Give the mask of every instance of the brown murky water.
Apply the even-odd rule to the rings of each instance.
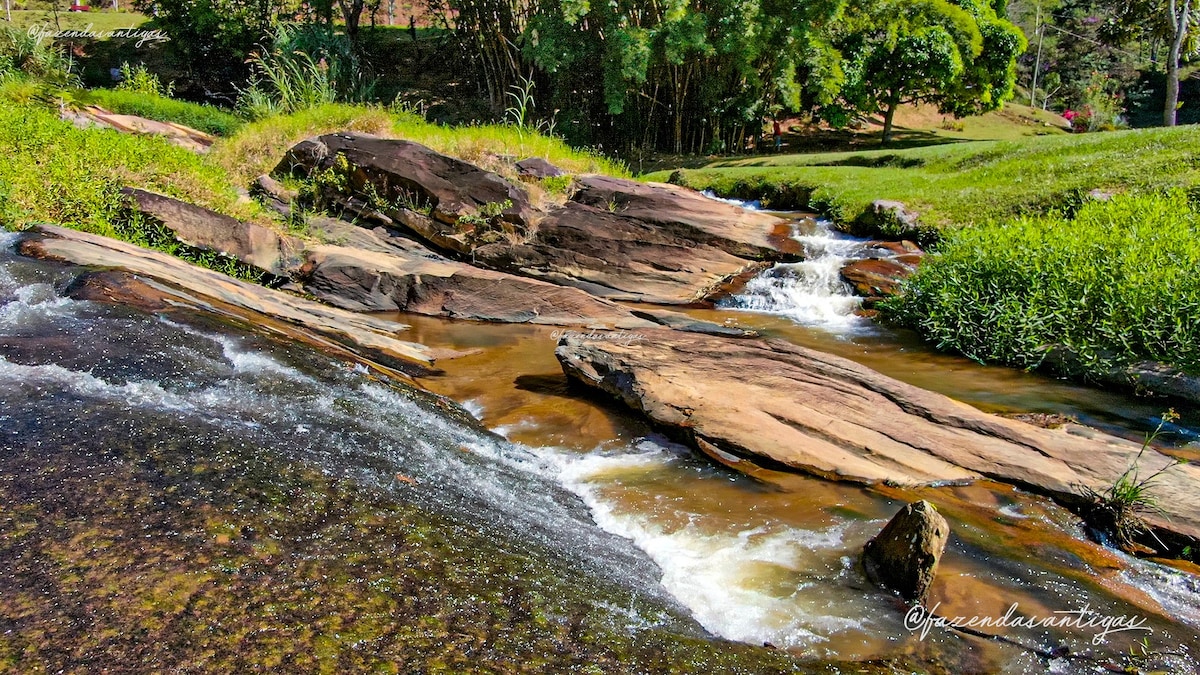
[[[930,600],[943,616],[1003,616],[1015,602],[1021,615],[1047,617],[1084,607],[1115,615],[1136,613],[1154,627],[1154,645],[1195,653],[1200,612],[1193,578],[1115,553],[1087,541],[1072,514],[1046,500],[997,484],[909,491],[891,488],[869,489],[758,469],[753,479],[714,466],[659,437],[618,405],[569,385],[553,355],[557,331],[550,327],[477,324],[414,316],[393,317],[410,324],[414,341],[479,353],[439,364],[445,373],[422,380],[427,387],[465,404],[490,428],[521,444],[564,448],[576,458],[565,479],[584,499],[603,528],[630,538],[663,568],[663,583],[710,630],[735,640],[767,642],[813,656],[863,658],[906,654],[924,660],[956,663],[963,672],[1030,672],[1051,665],[1017,646],[934,630],[924,641],[913,636],[894,602],[862,581],[855,565],[858,551],[902,502],[924,497],[938,504],[955,531]],[[720,308],[688,311],[698,318],[739,325],[806,346],[842,355],[912,384],[939,391],[993,412],[1046,412],[1075,415],[1084,421],[1134,436],[1157,416],[1159,402],[1138,400],[1037,375],[981,365],[929,350],[909,336],[876,331],[847,336],[799,326],[785,318]],[[1083,629],[1029,630],[1003,632],[1023,644],[1049,649],[1059,644],[1112,656],[1147,636],[1142,631],[1114,634],[1100,647],[1091,646],[1092,634]]]

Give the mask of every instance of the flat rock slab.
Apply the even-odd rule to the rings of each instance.
[[[283,236],[271,229],[254,223],[243,222],[231,217],[163,195],[137,188],[126,187],[121,190],[131,208],[165,227],[181,242],[190,246],[229,255],[246,264],[273,275],[282,276],[299,265],[298,255],[303,248],[303,243],[295,237]]]
[[[216,139],[209,134],[173,122],[162,122],[136,116],[116,114],[97,106],[87,106],[84,110],[64,117],[74,122],[77,126],[84,127],[90,123],[103,128],[111,128],[125,133],[158,135],[167,138],[169,142],[197,153],[207,153]]]
[[[121,270],[169,284],[200,298],[210,298],[221,303],[272,318],[330,336],[342,343],[350,343],[394,357],[429,366],[439,358],[449,358],[460,354],[447,350],[439,350],[396,338],[409,326],[343,310],[235,279],[211,270],[201,268],[169,255],[108,238],[49,225],[39,225],[32,230],[32,235],[20,244],[21,253],[29,256],[63,261],[79,265]]]
[[[716,247],[698,244],[695,240],[676,236],[658,226],[608,209],[569,202],[562,207],[552,209],[539,223],[536,234],[524,244],[501,243],[484,246],[475,251],[475,263],[495,269],[576,287],[608,299],[676,305],[704,302],[728,280],[763,268],[770,264],[741,258]]]
[[[1080,485],[1103,490],[1132,464],[1141,446],[1076,424],[1050,430],[988,414],[949,398],[897,381],[851,361],[776,340],[736,340],[650,328],[639,332],[643,339],[627,344],[569,336],[560,341],[556,354],[568,376],[618,398],[663,427],[677,431],[694,446],[728,464],[747,459],[775,468],[789,469],[836,480],[868,484],[885,481],[905,485],[928,485],[988,478],[1030,489],[1067,502],[1076,502]],[[1183,464],[1161,475],[1152,492],[1168,516],[1147,518],[1157,529],[1195,540],[1200,537],[1200,468]],[[1141,458],[1142,476],[1170,464],[1170,458],[1151,450]]]
[[[803,248],[792,236],[788,220],[706,197],[696,191],[665,183],[650,183],[599,175],[583,175],[576,180],[576,190],[571,199],[575,202],[615,212],[651,225],[667,236],[690,241],[697,245],[712,246],[738,257],[756,260],[796,260],[803,256]]]
[[[497,322],[625,328],[653,325],[636,317],[619,305],[590,295],[580,290],[476,267],[415,249],[404,250],[386,237],[361,229],[353,247],[314,244],[307,252],[307,262],[301,272],[305,290],[322,301],[351,311],[403,311],[426,315]],[[366,235],[374,236],[376,243],[367,248]]]

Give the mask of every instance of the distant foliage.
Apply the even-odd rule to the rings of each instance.
[[[126,61],[120,68],[121,79],[116,89],[120,91],[144,95],[170,98],[173,94],[174,88],[172,83],[163,84],[156,74],[149,72],[144,64],[132,66]]]
[[[1173,364],[1195,374],[1200,370],[1200,213],[1180,191],[1166,195],[1125,196],[1083,205],[1073,219],[1056,216],[1017,219],[953,232],[905,285],[903,297],[885,303],[887,312],[931,341],[979,361],[996,362],[1027,368],[1038,367],[1053,348],[1065,349],[1085,375],[1145,359]]]
[[[284,24],[277,28],[270,44],[252,55],[250,60],[253,71],[250,86],[240,94],[239,107],[250,119],[258,119],[280,112],[288,113],[336,102],[364,102],[373,98],[373,80],[364,64],[359,59],[348,38],[325,27],[311,24],[299,25]]]
[[[960,116],[995,110],[1014,94],[1016,57],[1026,49],[1025,37],[1014,25],[999,17],[989,4],[970,0],[852,0],[843,23],[834,29],[836,45],[845,59],[845,82],[835,104],[828,107],[826,116],[835,119],[861,114],[880,114],[884,120],[884,142],[890,140],[893,116],[899,105],[915,103],[933,103],[944,113]]]
[[[39,40],[20,28],[0,25],[0,84],[11,81],[33,79],[48,86],[62,88],[78,86],[79,81],[73,70],[73,62],[64,50],[49,41]]]

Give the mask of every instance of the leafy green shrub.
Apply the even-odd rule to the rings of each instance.
[[[79,85],[78,77],[72,72],[73,62],[63,50],[49,41],[39,40],[27,31],[11,26],[0,26],[0,82],[16,78],[32,78],[54,87],[64,88]]]
[[[173,82],[163,85],[156,74],[149,72],[144,64],[133,66],[126,62],[120,67],[121,80],[117,87],[117,90],[141,95],[170,98],[173,94],[174,89]]]
[[[151,93],[138,92],[118,89],[114,90],[98,89],[79,93],[78,100],[83,103],[97,105],[116,113],[134,115],[162,122],[170,122],[183,125],[218,136],[229,136],[242,126],[243,120],[232,113],[214,106],[182,101]]]
[[[885,315],[913,328],[943,349],[953,350],[977,360],[1034,369],[1052,352],[1060,369],[1087,375],[1146,359],[1174,365],[1192,373],[1200,373],[1200,211],[1180,191],[1164,194],[1118,196],[1107,202],[1092,201],[1081,206],[1072,221],[1060,215],[1021,218],[953,231],[903,286],[903,294],[882,304]]]

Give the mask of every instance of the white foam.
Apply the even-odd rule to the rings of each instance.
[[[606,487],[663,468],[678,457],[668,449],[643,442],[639,451],[622,454],[593,453],[579,457],[561,456],[560,480],[586,503],[601,529],[630,539],[662,569],[662,586],[685,605],[704,628],[727,639],[759,644],[767,641],[780,647],[811,647],[827,640],[829,635],[849,630],[862,630],[867,623],[851,606],[830,599],[804,579],[812,575],[828,579],[829,565],[841,568],[837,574],[848,573],[840,526],[813,531],[766,523],[736,532],[722,530],[697,513],[690,513],[678,502],[661,502],[661,512],[623,511],[603,495]]]
[[[1127,556],[1129,566],[1122,574],[1123,578],[1132,585],[1144,591],[1162,606],[1168,615],[1195,627],[1200,627],[1200,579],[1192,575],[1154,563]]]
[[[223,356],[235,372],[241,374],[259,374],[272,373],[297,382],[316,383],[312,378],[291,367],[286,365],[263,353],[245,350],[238,340],[228,336],[208,333],[184,324],[180,324],[160,317],[160,322],[195,336],[211,341],[221,347]]]
[[[71,317],[74,306],[81,303],[58,295],[50,284],[35,283],[15,288],[13,292],[15,299],[0,306],[0,330],[9,327],[27,327],[48,319],[62,322]],[[15,285],[10,276],[7,281]],[[0,279],[0,285],[6,280]]]
[[[471,399],[461,403],[461,406],[477,420],[482,420],[485,409],[481,401],[477,399]]]
[[[71,370],[55,364],[29,365],[14,363],[0,357],[0,379],[16,384],[30,386],[57,386],[66,392],[81,396],[117,401],[135,407],[151,407],[161,409],[193,409],[192,404],[179,396],[165,390],[156,382],[139,380],[118,384],[96,377],[90,373]]]
[[[851,294],[849,286],[841,279],[840,270],[861,250],[862,242],[834,233],[827,221],[816,221],[816,231],[794,237],[804,248],[806,260],[796,263],[780,263],[748,282],[742,292],[725,303],[733,308],[785,316],[802,325],[813,326],[844,333],[857,332],[871,328],[870,322],[854,313],[861,304],[861,299]]]
[[[700,193],[706,197],[712,200],[740,207],[745,209],[754,211],[761,210],[761,203],[758,201],[749,201],[725,198],[719,197],[710,190],[705,190]]]

